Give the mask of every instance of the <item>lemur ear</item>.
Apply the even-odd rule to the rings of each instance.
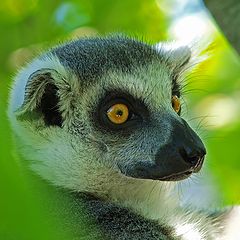
[[[59,107],[59,102],[60,100],[59,95],[59,91],[58,82],[62,77],[56,70],[45,68],[42,69],[38,70],[31,74],[28,79],[25,89],[24,101],[22,105],[17,112],[17,117],[21,119],[28,118],[38,117],[42,117],[46,125],[50,125],[61,126],[62,124],[62,118],[61,113]]]
[[[191,58],[191,49],[187,46],[182,46],[176,43],[160,43],[155,45],[156,48],[159,53],[163,58],[163,59],[166,64],[170,69],[172,71],[175,73],[176,73],[182,70],[189,62]]]

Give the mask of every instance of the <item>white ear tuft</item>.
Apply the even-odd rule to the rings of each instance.
[[[167,42],[159,43],[154,46],[157,50],[165,62],[168,67],[175,73],[184,72],[187,68],[189,72],[191,70],[200,63],[208,59],[211,54],[209,47],[211,47],[213,42],[211,39],[207,38],[208,39],[197,39],[193,40],[187,44],[183,42],[179,41],[175,42]]]
[[[184,67],[189,61],[191,57],[191,50],[188,46],[184,46],[177,44],[179,43],[169,42],[170,43],[165,42],[163,43],[159,43],[155,45],[155,47],[166,63],[173,72],[178,71]]]
[[[171,42],[169,43],[160,43],[155,45],[155,46],[157,50],[158,51],[169,66],[174,69],[177,68],[177,69],[181,68],[186,64],[188,63],[191,57],[191,49],[187,46],[183,46],[177,43]]]

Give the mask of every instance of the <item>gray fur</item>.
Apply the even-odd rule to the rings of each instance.
[[[56,54],[62,64],[71,69],[79,76],[82,84],[89,81],[98,80],[107,72],[116,70],[125,73],[133,70],[137,67],[147,65],[154,61],[162,62],[162,57],[150,46],[144,43],[123,37],[117,37],[103,38],[91,38],[76,40],[65,44],[52,50],[51,53]]]
[[[189,211],[181,207],[174,193],[175,182],[167,182],[149,179],[142,179],[128,176],[128,172],[139,165],[155,166],[157,157],[161,171],[168,167],[167,162],[161,157],[162,151],[175,149],[174,136],[175,128],[173,124],[189,131],[193,132],[187,124],[173,109],[171,105],[171,98],[173,94],[180,95],[180,87],[185,75],[185,70],[195,62],[195,58],[187,45],[175,48],[170,44],[164,43],[157,46],[152,46],[129,38],[116,36],[118,37],[82,39],[61,45],[35,59],[22,70],[16,78],[11,97],[9,109],[9,116],[23,156],[29,160],[29,167],[35,172],[50,183],[69,192],[70,203],[68,208],[59,208],[60,216],[68,215],[71,220],[72,210],[88,222],[94,221],[100,230],[95,237],[88,233],[82,235],[72,221],[64,217],[67,226],[72,226],[76,233],[74,239],[98,239],[105,238],[122,240],[127,239],[229,239],[220,234],[224,231],[226,220],[220,216],[212,217],[205,213],[194,211]],[[145,105],[147,109],[142,121],[129,128],[118,131],[109,130],[101,125],[98,115],[99,108],[106,97],[119,92],[126,94],[137,101],[139,106]],[[191,133],[189,143],[198,136]],[[57,114],[57,118],[49,119],[49,114]],[[85,213],[83,213],[79,206],[83,206]],[[202,144],[200,138],[197,144]]]

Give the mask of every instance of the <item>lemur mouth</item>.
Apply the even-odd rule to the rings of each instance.
[[[119,169],[121,173],[128,177],[142,179],[150,179],[160,181],[178,181],[183,180],[187,178],[194,173],[195,173],[199,172],[203,164],[204,158],[204,156],[198,158],[194,165],[190,166],[183,168],[180,170],[177,168],[174,169],[171,165],[171,169],[164,172],[163,170],[163,166],[154,164],[150,164],[145,162],[141,162],[141,164],[136,165],[131,168],[127,168],[124,172],[123,170],[119,165]]]
[[[183,180],[187,178],[194,173],[195,173],[199,172],[201,168],[203,163],[204,157],[200,158],[199,159],[199,160],[195,166],[188,170],[183,172],[178,173],[174,173],[170,175],[159,178],[158,180],[163,181],[178,181]]]
[[[158,180],[163,181],[178,181],[183,180],[189,177],[193,172],[194,171],[187,171],[180,173],[172,174],[168,176],[164,176],[164,177],[158,179]]]

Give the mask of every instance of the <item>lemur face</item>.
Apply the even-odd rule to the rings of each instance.
[[[184,70],[190,62],[191,54],[189,47],[170,48],[166,43],[157,47],[148,45],[125,37],[109,37],[77,40],[55,48],[35,60],[19,73],[13,90],[10,113],[14,128],[23,145],[22,152],[25,157],[31,160],[31,167],[43,177],[58,185],[77,190],[84,185],[86,192],[93,177],[101,181],[101,175],[115,173],[123,178],[150,179],[161,181],[174,181],[183,179],[200,170],[206,151],[202,142],[198,136],[180,116],[181,108],[181,83]]]

